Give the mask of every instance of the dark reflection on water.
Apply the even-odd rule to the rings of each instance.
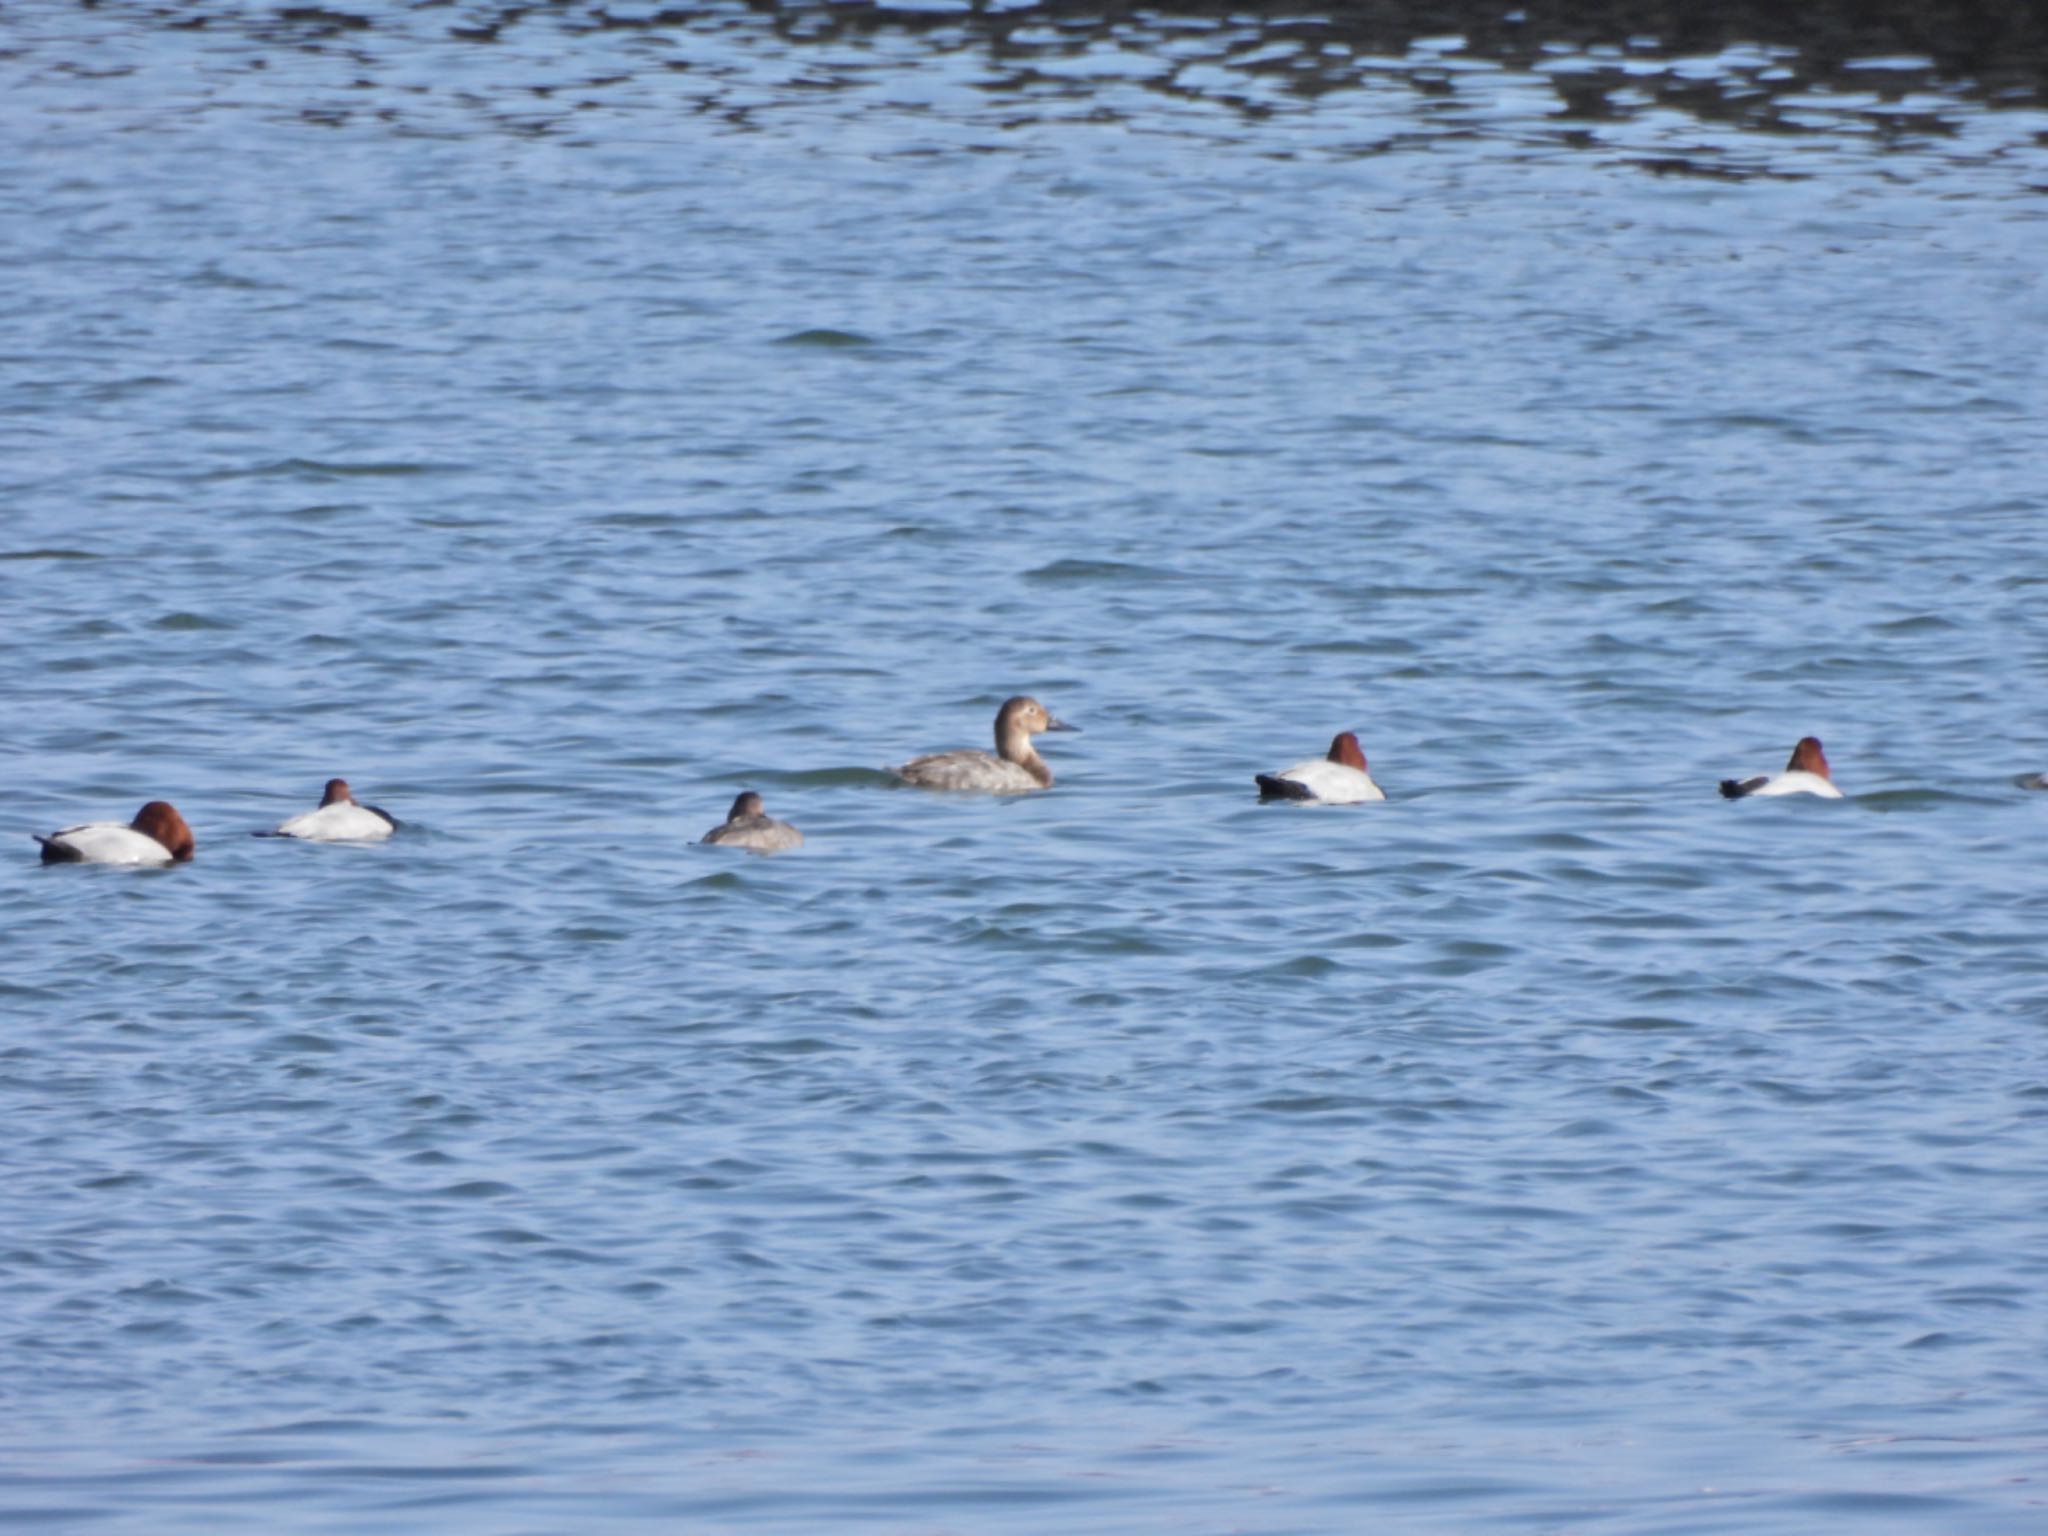
[[[1962,106],[2033,107],[2048,102],[2048,27],[2038,6],[2022,3],[1620,5],[1595,3],[1345,5],[1308,10],[1229,3],[1136,4],[1065,0],[923,0],[900,6],[861,0],[809,3],[473,5],[441,0],[395,7],[228,6],[206,3],[89,9],[162,29],[237,35],[262,45],[338,53],[367,71],[390,59],[393,43],[545,47],[565,76],[521,82],[522,111],[500,123],[535,133],[562,128],[614,90],[668,77],[685,103],[745,124],[801,98],[866,86],[876,65],[901,64],[900,48],[963,59],[987,72],[974,82],[990,103],[1088,102],[1096,118],[1142,114],[1142,100],[1106,100],[1113,87],[1136,87],[1163,100],[1221,106],[1255,118],[1302,110],[1332,95],[1392,87],[1453,109],[1497,90],[1503,70],[1542,83],[1554,96],[1553,119],[1589,127],[1674,111],[1698,122],[1786,134],[1838,132],[1846,116],[1876,145],[1918,145],[1953,133]],[[767,44],[803,70],[776,100],[722,98],[715,83],[733,70],[718,48]],[[337,125],[369,111],[402,119],[363,77],[361,104],[323,103],[306,116]],[[577,71],[578,38],[632,38],[626,53],[606,52],[604,69]]]

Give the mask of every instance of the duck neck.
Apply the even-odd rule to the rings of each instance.
[[[1052,782],[1052,774],[1047,766],[1035,751],[1031,741],[1031,733],[1020,728],[1013,727],[1006,730],[999,729],[996,737],[999,756],[1022,768],[1043,786],[1049,787]]]

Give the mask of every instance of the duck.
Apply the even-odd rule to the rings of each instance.
[[[1809,736],[1801,738],[1793,750],[1785,770],[1774,776],[1756,776],[1742,780],[1722,780],[1719,785],[1720,795],[1731,800],[1753,796],[1766,797],[1799,794],[1810,794],[1826,798],[1845,798],[1831,779],[1829,768],[1819,739]]]
[[[398,825],[396,819],[383,810],[356,802],[345,779],[333,778],[326,783],[320,806],[314,810],[290,817],[272,831],[254,835],[284,837],[323,842],[361,842],[388,838]]]
[[[908,784],[928,789],[1009,794],[1032,792],[1053,786],[1053,773],[1035,751],[1030,737],[1042,732],[1072,732],[1080,729],[1055,718],[1033,697],[1015,695],[1002,705],[995,718],[996,755],[969,748],[922,756],[887,770]]]
[[[1346,731],[1336,734],[1325,757],[1303,761],[1276,773],[1254,775],[1263,798],[1295,800],[1328,804],[1350,804],[1385,800],[1385,794],[1367,772],[1367,761],[1353,732]]]
[[[791,824],[766,816],[762,797],[754,791],[744,791],[736,797],[724,823],[708,831],[701,840],[705,844],[739,847],[756,853],[765,854],[797,848],[803,845],[803,835]]]
[[[2048,773],[2040,773],[2024,777],[2020,782],[2022,788],[2032,790],[2048,790]]]
[[[194,836],[178,811],[166,801],[152,801],[144,804],[130,823],[98,822],[69,827],[47,835],[36,834],[43,863],[94,863],[124,865],[165,865],[191,860],[194,850]]]

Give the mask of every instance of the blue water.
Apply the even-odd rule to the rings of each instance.
[[[73,7],[35,0],[0,14],[0,753],[11,847],[0,880],[0,1525],[72,1532],[534,1531],[2035,1533],[2048,1519],[2046,796],[2017,786],[2048,763],[2044,453],[2048,110],[1891,49],[1814,78],[1793,48],[1565,44],[1510,58],[1421,31],[1395,52],[1280,17],[1014,15],[789,5],[605,27],[596,9]],[[1022,800],[932,796],[893,786],[882,765],[986,739],[996,705],[1023,691],[1083,729],[1040,739],[1058,785]],[[172,799],[200,845],[172,871],[39,867],[28,833],[133,811]],[[1258,805],[1251,777],[1315,754],[1353,728],[1391,800],[1348,810]],[[340,774],[406,825],[383,847],[253,840]],[[1775,769],[1812,732],[1850,799],[1723,803],[1717,779]],[[808,839],[776,860],[696,845],[744,787]]]

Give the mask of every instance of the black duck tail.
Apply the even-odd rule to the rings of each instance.
[[[1306,786],[1295,781],[1279,777],[1260,774],[1254,777],[1263,798],[1273,799],[1311,800],[1315,798],[1312,791]]]

